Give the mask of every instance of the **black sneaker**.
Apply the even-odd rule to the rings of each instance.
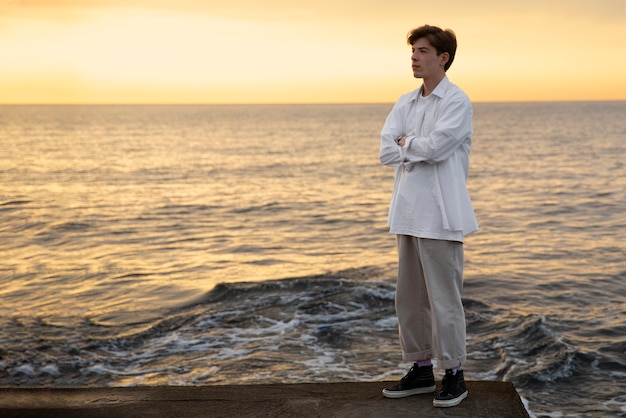
[[[430,393],[434,392],[436,388],[432,365],[420,367],[414,365],[398,384],[382,390],[382,392],[385,397],[390,398],[401,398],[413,395],[420,394]]]
[[[434,407],[452,407],[458,405],[461,401],[467,397],[468,393],[464,380],[463,371],[459,370],[454,375],[451,369],[447,369],[443,378],[442,389],[436,396],[433,402]]]

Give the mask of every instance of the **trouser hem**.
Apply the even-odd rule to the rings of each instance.
[[[402,353],[402,355],[403,361],[408,362],[416,362],[418,361],[432,359],[433,355],[431,351],[422,351],[424,352],[408,353]]]
[[[438,368],[443,369],[451,369],[464,364],[468,358],[464,355],[453,359],[444,360],[433,358],[432,353],[430,352],[420,352],[418,353],[402,353],[402,358],[404,362],[412,362],[412,363],[424,360],[434,360]]]
[[[437,364],[439,368],[444,369],[450,369],[463,365],[466,361],[466,356],[461,356],[457,358],[449,360],[443,360],[437,359]]]

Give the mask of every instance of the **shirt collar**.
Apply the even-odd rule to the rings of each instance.
[[[448,86],[450,83],[448,79],[447,74],[438,84],[435,88],[431,94],[436,96],[440,98],[443,98]],[[411,101],[417,101],[419,96],[420,96],[423,89],[423,84],[420,88],[415,91],[415,93],[411,99]]]

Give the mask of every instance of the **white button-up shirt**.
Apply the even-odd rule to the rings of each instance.
[[[472,107],[469,99],[463,91],[444,77],[429,96],[422,98],[422,88],[404,95],[397,102],[388,116],[382,130],[379,155],[381,163],[395,168],[395,178],[388,219],[391,233],[434,239],[450,240],[463,242],[464,236],[478,230],[478,226],[466,184],[468,175],[472,132]],[[406,134],[407,138],[404,147],[398,145],[397,140]]]

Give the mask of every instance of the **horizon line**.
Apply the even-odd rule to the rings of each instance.
[[[295,105],[381,105],[393,104],[396,102],[377,102],[373,101],[371,102],[224,102],[220,103],[210,102],[113,102],[70,102],[66,103],[58,102],[6,103],[0,102],[0,106],[231,106],[262,105],[267,106],[278,105],[276,106]],[[500,100],[470,101],[474,104],[510,104],[533,103],[579,103],[602,102],[624,102],[626,99],[589,99],[559,100]]]

